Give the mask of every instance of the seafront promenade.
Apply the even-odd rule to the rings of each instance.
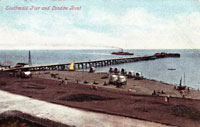
[[[0,113],[11,110],[15,110],[20,111],[24,113],[30,114],[40,118],[43,118],[62,123],[70,126],[79,127],[95,127],[93,126],[100,127],[171,127],[173,126],[169,126],[158,123],[141,120],[133,119],[126,117],[119,116],[93,112],[89,111],[82,110],[65,106],[54,104],[47,102],[30,98],[28,97],[23,96],[14,94],[0,90]]]

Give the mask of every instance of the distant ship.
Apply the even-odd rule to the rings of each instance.
[[[117,52],[113,52],[110,54],[117,55],[135,55],[133,53],[125,52],[124,52],[122,48],[121,51]]]
[[[174,68],[170,68],[167,70],[177,70]]]

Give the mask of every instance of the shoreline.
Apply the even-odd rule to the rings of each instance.
[[[162,81],[157,81],[159,80],[145,78],[141,80],[136,80],[132,78],[127,78],[127,85],[123,85],[122,88],[117,88],[113,85],[108,85],[110,84],[104,85],[104,82],[108,83],[109,78],[110,75],[112,75],[112,74],[104,72],[91,73],[87,72],[79,71],[72,71],[74,72],[68,71],[40,71],[38,72],[33,72],[33,77],[43,78],[53,80],[60,81],[64,80],[65,83],[70,82],[75,83],[79,82],[78,83],[85,85],[94,85],[98,87],[102,87],[104,88],[118,90],[122,91],[126,91],[130,90],[129,92],[140,95],[152,95],[153,91],[155,90],[157,94],[157,96],[167,96],[183,98],[184,95],[184,98],[195,99],[200,100],[200,93],[197,89],[190,87],[186,87],[190,89],[189,93],[187,90],[180,91],[176,89],[174,89],[174,87],[178,87],[178,85],[166,83]],[[56,74],[58,76],[55,78],[50,77],[51,73],[52,74]],[[101,78],[105,76],[107,76],[108,78],[102,79]],[[84,81],[86,81],[89,83],[84,83]],[[94,84],[94,82],[96,82],[99,84]],[[164,94],[161,93],[163,90]],[[68,78],[67,79],[67,80],[64,79]],[[182,92],[184,93],[179,93]]]

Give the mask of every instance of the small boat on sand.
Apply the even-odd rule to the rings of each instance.
[[[186,88],[185,84],[183,87],[182,82],[182,77],[181,77],[179,86],[176,88],[179,90],[185,90]],[[184,85],[185,83],[185,73],[184,75]]]

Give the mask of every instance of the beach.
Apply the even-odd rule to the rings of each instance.
[[[91,86],[92,85],[94,85],[98,87],[102,87],[104,88],[127,92],[128,91],[134,94],[143,95],[152,95],[152,94],[155,89],[156,94],[159,96],[166,96],[168,95],[172,97],[177,97],[181,98],[184,96],[185,98],[196,99],[200,99],[200,92],[197,90],[193,88],[187,87],[189,88],[189,92],[186,90],[181,92],[173,87],[178,87],[178,85],[175,85],[162,82],[145,78],[141,80],[136,80],[133,78],[127,78],[127,85],[123,85],[121,88],[117,88],[115,85],[109,84],[109,79],[111,75],[115,75],[112,73],[105,73],[107,72],[101,73],[90,73],[86,72],[68,71],[42,71],[40,72],[35,72],[32,77],[42,78],[59,81],[64,81],[64,84],[67,84],[69,82],[78,83]],[[57,76],[55,77],[50,76],[52,75],[52,74]],[[108,85],[104,85],[105,82]],[[85,81],[89,83],[84,83]],[[93,83],[95,82],[96,84]]]
[[[88,111],[98,112],[113,115],[123,116],[125,117],[160,123],[167,125],[186,127],[190,126],[195,127],[200,124],[200,110],[200,101],[198,97],[200,93],[199,91],[191,88],[188,93],[186,89],[183,97],[179,90],[174,89],[174,85],[164,83],[147,79],[140,80],[128,79],[127,84],[118,89],[113,85],[105,85],[105,82],[108,82],[109,73],[91,73],[85,72],[63,71],[45,71],[43,72],[34,72],[32,78],[26,79],[22,79],[14,77],[9,77],[9,73],[1,73],[1,85],[0,89],[6,91],[13,93],[18,94],[32,98],[70,107],[81,109]],[[165,97],[170,95],[169,102],[165,102]],[[156,95],[151,95],[154,90],[156,91]],[[57,76],[55,78],[51,76],[53,74]]]

